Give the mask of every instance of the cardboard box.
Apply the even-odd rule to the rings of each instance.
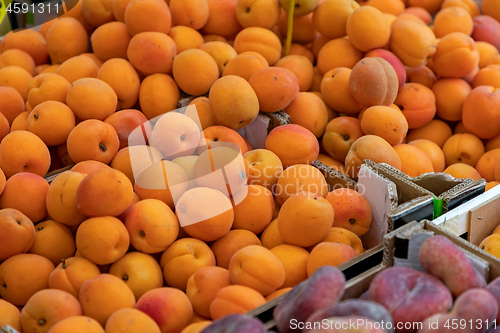
[[[432,224],[437,225],[455,236],[464,238],[474,246],[478,246],[484,238],[490,235],[497,226],[500,225],[500,186],[497,186],[471,200],[457,208],[433,220]]]

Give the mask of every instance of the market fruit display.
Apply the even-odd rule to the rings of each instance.
[[[330,188],[316,160],[356,181],[363,159],[389,164],[412,177],[429,172],[446,172],[457,178],[486,179],[489,189],[500,181],[499,54],[500,37],[499,8],[494,0],[485,0],[481,5],[468,1],[379,1],[325,0],[321,1],[235,0],[82,0],[70,11],[34,29],[10,32],[0,41],[0,314],[0,326],[9,324],[20,332],[96,332],[137,331],[137,326],[152,332],[198,332],[212,322],[251,310],[305,282],[313,283],[324,270],[351,261],[366,250],[361,239],[372,226],[372,207],[356,190]],[[291,124],[273,124],[266,137],[252,138],[253,124],[278,111],[288,116]],[[437,267],[431,254],[422,264],[444,281],[455,297],[462,293],[447,265]],[[467,283],[459,286],[485,287],[458,253],[444,250]],[[329,302],[336,303],[341,298],[342,282],[338,284]],[[295,316],[296,308],[284,305],[281,316]]]

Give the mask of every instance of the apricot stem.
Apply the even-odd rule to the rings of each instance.
[[[66,266],[65,259],[63,259],[61,260],[62,264],[62,268],[65,269],[66,269]]]
[[[288,56],[290,53],[291,45],[292,41],[293,25],[294,12],[295,6],[295,0],[290,0],[289,4],[288,17],[287,37],[286,42],[285,56]]]
[[[99,148],[104,152],[108,151],[107,150],[107,147],[102,143],[99,143]]]

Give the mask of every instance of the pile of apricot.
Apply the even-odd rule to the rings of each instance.
[[[274,0],[81,0],[71,11],[35,29],[7,33],[0,42],[0,314],[0,325],[10,325],[20,332],[199,332],[214,319],[250,310],[291,289],[323,265],[339,266],[365,251],[360,238],[370,229],[372,214],[367,200],[353,189],[329,188],[324,175],[313,164],[316,160],[355,179],[364,158],[394,166],[412,177],[429,172],[445,172],[459,178],[486,179],[488,189],[500,182],[500,5],[497,0],[483,0],[480,6],[472,0],[297,0],[292,32],[289,28],[287,7]],[[253,140],[246,129],[261,113],[286,112],[292,123],[274,128],[265,139]],[[187,108],[177,110],[180,97],[193,96]],[[48,182],[46,173],[66,167]],[[292,42],[289,55],[286,46],[287,33]],[[252,143],[265,140],[263,147],[252,147]]]

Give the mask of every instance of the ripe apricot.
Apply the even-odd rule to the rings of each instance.
[[[309,90],[312,84],[313,76],[313,64],[306,56],[302,55],[291,54],[281,58],[275,65],[276,67],[280,67],[288,69],[293,72],[296,76],[299,84],[299,91],[304,92]]]
[[[261,241],[263,246],[269,249],[271,249],[275,247],[276,246],[286,243],[282,237],[279,231],[278,224],[278,219],[276,218],[271,221],[271,222],[266,228],[261,235]]]
[[[113,263],[125,255],[130,245],[130,237],[126,228],[121,221],[114,217],[108,216],[90,218],[82,222],[78,228],[75,236],[76,246],[80,255],[90,260],[98,265],[104,265]]]
[[[267,302],[266,301],[263,295],[254,289],[243,285],[231,285],[222,288],[217,292],[215,298],[210,305],[210,311],[212,319],[215,320],[226,316],[230,314],[239,313],[243,314]]]
[[[347,35],[346,24],[348,18],[355,9],[359,8],[359,4],[357,2],[349,0],[343,0],[339,1],[335,0],[329,0],[319,3],[313,13],[313,22],[315,27],[319,33],[329,39],[339,38]]]
[[[297,193],[305,191],[320,196],[325,197],[328,192],[328,185],[324,176],[319,169],[313,166],[304,164],[295,164],[285,169],[278,179],[276,186],[273,189],[274,194],[279,205],[283,205],[290,197]]]
[[[400,19],[396,19],[391,26],[391,34],[389,43],[390,51],[397,55],[404,65],[411,67],[416,67],[426,63],[428,57],[432,56],[435,51],[437,41],[433,32],[424,22],[416,20]]]
[[[10,125],[18,115],[25,111],[25,106],[23,98],[21,94],[15,89],[11,87],[4,86],[0,86],[0,98],[2,99],[2,103],[0,106],[0,111],[7,119]],[[29,82],[28,87],[31,86]]]
[[[459,78],[467,75],[473,71],[478,66],[479,60],[479,52],[473,39],[468,35],[462,32],[454,32],[442,37],[437,44],[435,53],[432,57],[433,67],[436,74],[440,76],[449,77],[455,77]]]
[[[90,38],[93,52],[100,60],[105,61],[114,58],[127,58],[127,51],[128,45],[132,37],[128,32],[126,24],[122,22],[110,22],[102,25],[95,29]]]
[[[431,58],[427,65],[421,65],[417,67],[409,67],[405,66],[406,69],[407,83],[418,83],[430,88],[436,83],[437,79],[436,75],[430,67],[428,66],[431,61]]]
[[[211,113],[209,106],[209,102],[208,98],[204,96],[200,96],[192,100],[188,105],[186,112],[188,112],[193,105],[196,109],[196,113],[200,123],[202,131],[209,127],[216,125]]]
[[[186,289],[186,293],[193,307],[194,312],[207,318],[211,318],[210,309],[210,305],[215,298],[217,292],[224,287],[231,285],[230,275],[228,270],[224,268],[212,266],[199,268],[188,280]]]
[[[0,86],[12,87],[17,90],[22,97],[25,102],[27,99],[27,94],[26,90],[29,83],[34,77],[27,71],[25,69],[18,66],[7,66],[0,69]]]
[[[432,86],[432,90],[435,96],[436,109],[436,113],[441,119],[449,121],[460,121],[462,118],[462,110],[464,101],[466,97],[472,89],[468,83],[462,79],[458,78],[441,78]]]
[[[11,66],[18,66],[23,68],[27,71],[33,76],[35,75],[35,63],[33,59],[30,54],[22,50],[16,49],[9,49],[0,54],[0,67]]]
[[[403,144],[397,144],[394,148],[401,160],[402,166],[401,171],[411,177],[417,177],[425,173],[429,173],[434,172],[432,161],[429,155],[419,148],[413,145]]]
[[[29,218],[34,223],[41,221],[47,215],[46,204],[46,196],[49,185],[47,181],[42,177],[36,174],[29,172],[20,172],[7,179],[4,190],[0,198],[0,209],[13,208],[18,210]]]
[[[182,25],[190,27],[197,30],[203,27],[206,23],[208,19],[209,15],[209,8],[207,0],[170,0],[169,7],[171,14],[172,18],[172,22],[174,26]]]
[[[180,53],[186,50],[191,49],[201,48],[205,42],[202,35],[196,30],[190,27],[184,26],[173,26],[167,34],[173,39],[176,44],[177,48],[177,52]],[[225,44],[229,46],[231,45]]]
[[[79,297],[83,312],[83,314],[97,320],[103,327],[107,320],[114,312],[124,308],[132,308],[135,304],[135,299],[132,291],[122,279],[110,274],[101,274],[95,278],[84,282],[79,293]]]
[[[73,111],[78,118],[83,120],[92,119],[104,120],[107,117],[115,112],[117,108],[117,96],[112,87],[106,82],[96,78],[84,78],[74,81],[68,90],[66,99],[66,103]]]
[[[408,142],[409,145],[412,145],[417,147],[424,151],[431,159],[434,171],[435,172],[442,172],[445,167],[445,157],[443,152],[439,146],[435,142],[425,139],[419,139]]]
[[[456,163],[464,163],[475,167],[477,162],[484,153],[485,151],[484,145],[478,137],[469,133],[453,134],[445,143],[442,149],[445,155],[446,167]]]
[[[306,128],[314,134],[319,139],[323,134],[328,121],[328,113],[325,104],[321,98],[310,92],[299,92],[293,100],[283,111],[287,113],[290,117],[291,123],[300,125]]]
[[[325,237],[332,226],[334,213],[332,207],[327,200],[319,195],[313,194],[306,192],[300,192],[293,195],[284,203],[279,212],[278,219],[278,227],[280,235],[282,236],[286,243],[303,247],[315,245]]]
[[[199,48],[204,51],[210,54],[216,62],[218,66],[219,72],[219,77],[223,74],[226,64],[237,56],[238,54],[230,44],[218,41],[208,42],[203,42],[203,38],[200,34],[200,38],[202,39],[202,44]]]
[[[377,163],[386,163],[398,169],[401,169],[401,160],[392,146],[386,140],[374,135],[364,135],[355,141],[352,145],[347,154],[345,162],[346,170],[350,176],[356,179],[363,160],[368,159]]]
[[[490,0],[486,0],[481,3],[481,10],[483,15],[487,15],[492,17],[496,19],[498,21],[500,21],[500,14],[498,13],[499,7],[498,3],[495,1]]]
[[[28,252],[34,241],[35,237],[35,231],[33,223],[29,218],[17,209],[9,208],[0,209],[0,224],[4,231],[0,237],[4,245],[0,249],[0,261],[3,261],[14,255]]]
[[[62,320],[55,324],[48,332],[53,333],[62,333],[66,332],[71,331],[75,333],[103,333],[105,332],[100,323],[93,319],[87,316],[74,316]]]
[[[268,149],[255,149],[247,152],[243,156],[247,163],[249,169],[248,172],[248,184],[260,185],[270,189],[275,185],[283,169],[281,161],[277,155]]]
[[[98,79],[106,83],[112,88],[116,95],[117,99],[116,109],[119,110],[131,108],[136,104],[139,96],[140,82],[139,76],[132,65],[124,59],[111,59],[102,64],[97,75]],[[110,113],[107,117],[109,117],[114,113]]]
[[[449,174],[454,177],[457,178],[470,178],[476,181],[482,178],[480,173],[473,167],[467,164],[463,163],[454,163],[446,168],[443,172]]]
[[[496,148],[486,152],[480,157],[475,166],[476,169],[487,182],[496,180],[495,173],[497,162],[500,158],[500,149]]]
[[[280,8],[279,3],[273,0],[258,1],[254,0],[240,0],[236,2],[236,18],[243,28],[254,26],[270,29],[277,24],[280,14]]]
[[[133,193],[133,187],[127,176],[120,171],[111,169],[99,169],[91,172],[80,182],[76,194],[76,200],[79,211],[83,214],[90,217],[99,216],[119,216],[129,206],[132,201]]]
[[[49,58],[46,45],[45,39],[43,35],[39,32],[33,29],[26,29],[24,30],[18,31],[17,30],[15,34],[14,31],[10,31],[4,36],[0,45],[0,53],[10,49],[19,49],[24,51],[31,55],[36,65],[46,64]]]
[[[20,130],[27,131],[27,123],[31,110],[29,110],[23,112],[17,116],[14,120],[11,125],[11,132],[18,131]]]
[[[436,15],[434,20],[433,31],[437,38],[443,37],[450,33],[455,32],[461,32],[467,35],[471,35],[473,28],[473,21],[471,16],[467,10],[463,8],[456,6],[450,7],[445,7],[440,10]]]
[[[203,136],[205,141],[208,148],[212,146],[217,147],[217,143],[225,142],[230,143],[236,144],[239,148],[242,154],[246,154],[248,150],[245,140],[238,132],[234,130],[224,126],[218,125],[208,127],[203,130]],[[204,144],[203,141],[198,148],[198,152],[204,151],[202,148]]]
[[[4,300],[18,306],[24,306],[33,295],[40,290],[47,289],[49,276],[54,269],[54,266],[50,260],[42,256],[29,253],[23,253],[12,256],[0,264],[0,294]],[[22,279],[18,278],[22,275]]]
[[[171,27],[172,16],[167,3],[163,1],[147,0],[131,0],[124,13],[124,21],[128,29],[130,35],[134,36],[142,32],[159,32],[164,34],[168,33]]]
[[[260,234],[267,226],[273,218],[275,208],[273,194],[270,190],[260,185],[249,185],[233,195],[234,207],[234,220],[232,228],[237,229],[243,229],[251,231],[256,234]]]
[[[352,247],[348,245],[341,243],[324,242],[316,245],[310,253],[308,258],[307,265],[307,274],[309,278],[319,267],[327,265],[338,266],[356,257],[356,253]]]
[[[478,49],[480,56],[478,67],[481,69],[481,68],[485,67],[490,64],[494,64],[495,63],[495,59],[498,58],[499,54],[499,50],[492,44],[488,42],[484,41],[476,41],[476,45]]]
[[[51,100],[54,101],[58,101],[62,103],[66,103],[66,97],[70,84],[65,78],[60,75],[53,73],[47,73],[43,74],[40,74],[34,77],[29,83],[27,87],[27,100],[32,108],[45,101]]]
[[[45,101],[34,107],[29,116],[27,123],[27,130],[35,134],[48,146],[54,146],[62,144],[66,142],[69,135],[75,126],[75,115],[72,110],[66,105],[57,101]]]
[[[312,18],[313,14],[312,12],[305,15],[293,17],[293,23],[294,28],[292,31],[292,42],[298,44],[309,44],[315,39],[317,32],[314,26]],[[280,18],[277,25],[277,31],[282,36],[287,36],[288,19],[288,15],[282,7],[281,11]]]
[[[500,88],[500,64],[491,64],[480,69],[474,76],[472,83],[472,87],[474,88],[481,85],[487,85],[492,86],[496,88]]]
[[[179,332],[190,323],[193,317],[193,309],[188,298],[184,292],[175,288],[165,287],[164,287],[151,290],[142,296],[137,302],[135,308],[143,312],[153,319],[160,328],[160,332]]]
[[[265,143],[265,147],[277,155],[280,159],[284,168],[288,167],[295,164],[312,164],[316,159],[319,153],[319,144],[314,134],[302,126],[294,124],[287,124],[274,128],[267,137]]]
[[[199,96],[208,92],[214,83],[219,77],[219,70],[216,61],[205,51],[197,49],[188,49],[177,54],[174,59],[172,65],[172,71],[173,77],[180,89],[189,94],[195,96]]]
[[[89,119],[78,123],[68,136],[67,143],[68,153],[73,161],[76,163],[86,160],[93,159],[105,163],[105,164],[110,163],[119,148],[119,139],[115,130],[111,125],[96,119]],[[81,146],[84,141],[85,145]]]
[[[433,91],[429,88],[418,83],[407,83],[400,89],[394,102],[402,112],[408,122],[408,127],[411,129],[421,127],[431,121],[436,113],[436,100]]]
[[[346,24],[346,33],[351,43],[358,49],[363,52],[366,52],[372,49],[383,47],[388,43],[391,32],[391,27],[387,18],[380,10],[375,7],[369,6],[361,6],[352,12],[347,19]]]
[[[246,52],[242,52],[240,53],[226,64],[223,71],[221,75],[223,76],[230,75],[234,75],[239,76],[243,78],[248,81],[251,76],[258,71],[264,68],[270,67],[267,61],[261,54],[254,51],[248,51]]]
[[[357,255],[358,255],[364,252],[363,244],[359,236],[358,236],[353,232],[343,227],[332,227],[327,236],[319,243],[325,242],[329,242],[340,243],[348,245],[352,247],[355,251]]]
[[[260,111],[267,112],[275,112],[284,109],[292,102],[299,92],[299,83],[294,73],[286,68],[274,67],[271,67],[262,69],[251,76],[248,82],[249,82],[257,96],[259,103]]]
[[[148,291],[163,286],[163,274],[160,266],[157,260],[153,257],[151,255],[139,252],[129,252],[110,266],[109,273],[123,280],[132,291],[136,300]]]
[[[329,41],[322,46],[317,57],[317,66],[321,74],[324,75],[330,70],[337,67],[342,67],[353,68],[357,62],[363,58],[363,53],[359,50],[345,37],[340,37]]]
[[[326,196],[326,200],[332,205],[334,213],[334,219],[333,226],[344,228],[355,233],[358,237],[364,234],[369,230],[372,220],[372,212],[369,202],[360,194],[354,190],[346,188],[339,188],[332,191]]]
[[[216,258],[217,266],[224,268],[228,268],[230,260],[234,253],[246,246],[251,245],[262,245],[259,239],[256,234],[251,231],[244,229],[232,229],[224,236],[215,241],[211,244],[211,248]]]
[[[78,298],[80,288],[85,281],[95,278],[101,273],[97,265],[85,258],[81,257],[68,257],[70,258],[63,259],[50,274],[48,283],[50,289],[59,289],[67,292]]]
[[[175,81],[170,75],[157,73],[147,76],[141,83],[139,94],[139,102],[141,107],[141,111],[145,114],[148,119],[152,119],[169,111],[177,109],[177,104],[180,97],[180,91]]]
[[[11,326],[14,329],[18,331],[22,331],[21,323],[20,318],[20,310],[14,305],[0,298],[0,310],[2,314],[2,318],[0,320],[0,327],[3,327],[7,325]]]
[[[124,308],[114,312],[109,318],[106,323],[105,328],[105,333],[131,333],[136,332],[141,330],[145,330],[152,333],[161,333],[160,328],[152,318],[143,312],[139,310],[131,308]]]
[[[306,268],[309,255],[308,251],[300,247],[293,245],[286,244],[282,244],[272,248],[271,252],[276,255],[282,264],[285,270],[285,280],[280,288],[287,288],[295,286],[306,279],[307,279],[307,270]]]
[[[76,250],[74,238],[72,233],[66,225],[50,220],[46,220],[36,224],[35,229],[36,233],[34,242],[28,253],[41,255],[50,260],[55,266],[63,259],[73,256]]]
[[[207,0],[208,8],[208,18],[202,30],[203,35],[212,34],[219,35],[229,40],[233,40],[237,34],[242,28],[237,19],[236,12],[236,1],[214,0]]]
[[[449,125],[443,121],[438,119],[433,119],[425,125],[421,127],[415,129],[411,129],[408,133],[407,138],[407,142],[419,139],[427,139],[435,143],[442,148],[446,141],[453,133]]]
[[[408,123],[402,112],[391,107],[379,105],[381,106],[374,106],[370,107],[363,112],[363,116],[360,123],[362,131],[366,134],[378,135],[384,139],[393,146],[402,143],[404,138],[405,138],[408,130]]]
[[[97,169],[103,168],[107,169],[111,167],[110,166],[101,162],[94,160],[86,160],[76,163],[70,170],[72,171],[81,173],[86,175],[93,171]]]
[[[247,125],[257,117],[259,110],[259,100],[251,85],[243,78],[233,75],[228,75],[222,77],[215,81],[210,90],[209,95],[209,105],[212,116],[216,124],[220,125],[224,125],[235,130],[239,129]]]
[[[113,126],[118,135],[120,143],[120,149],[129,146],[129,144],[133,145],[135,140],[135,130],[140,127],[147,128],[149,129],[146,116],[140,111],[132,109],[126,109],[114,113],[105,119],[104,122],[109,124]],[[154,148],[148,148],[152,150]],[[155,156],[157,154],[152,154]],[[156,151],[153,153],[157,153]]]
[[[69,293],[61,290],[53,289],[46,289],[38,292],[33,295],[22,309],[21,314],[21,324],[25,332],[32,332],[36,331],[41,332],[47,332],[53,326],[60,321],[70,317],[82,315],[82,309],[78,299]]]
[[[197,187],[187,191],[181,196],[176,204],[176,214],[183,229],[190,236],[207,242],[214,241],[227,234],[231,228],[235,217],[235,213],[230,201],[222,192],[206,187]]]
[[[482,139],[489,139],[494,137],[499,134],[498,125],[499,121],[498,116],[495,111],[500,97],[500,89],[497,89],[492,86],[478,86],[471,91],[467,96],[464,101],[462,118],[464,125],[468,132],[473,134]],[[473,111],[475,108],[476,111],[479,107],[482,112],[480,117],[477,116],[477,112]]]
[[[84,78],[96,78],[99,68],[93,59],[89,57],[82,55],[77,55],[66,60],[57,68],[56,73],[65,78],[70,84],[79,79]]]
[[[58,19],[57,19],[47,32],[46,39],[46,48],[53,64],[60,64],[72,57],[87,52],[89,43],[88,38],[88,34],[84,27],[76,18],[70,17],[63,17]]]
[[[32,133],[27,131],[15,131],[6,135],[0,143],[0,167],[8,178],[19,172],[31,172],[43,177],[49,169],[51,160],[49,150],[42,140]]]
[[[171,37],[164,33],[153,31],[149,31],[147,32],[141,32],[133,36],[129,43],[127,51],[127,57],[136,70],[143,75],[148,75],[158,73],[170,74],[172,70],[172,59],[176,56],[177,52],[176,44]]]
[[[267,29],[259,27],[249,27],[241,30],[235,37],[233,46],[238,54],[247,51],[254,51],[260,54],[265,58],[269,65],[274,65],[281,57],[282,46],[278,37],[271,31]]]
[[[215,266],[215,257],[209,246],[204,242],[198,239],[186,237],[186,238],[178,239],[163,252],[160,259],[160,266],[162,267],[164,279],[167,285],[186,291],[187,282],[191,275],[195,273],[200,268],[210,266]]]
[[[462,8],[466,10],[472,18],[473,18],[479,15],[480,13],[479,7],[477,3],[473,1],[469,0],[444,0],[441,6],[441,9],[452,7],[454,6]]]

